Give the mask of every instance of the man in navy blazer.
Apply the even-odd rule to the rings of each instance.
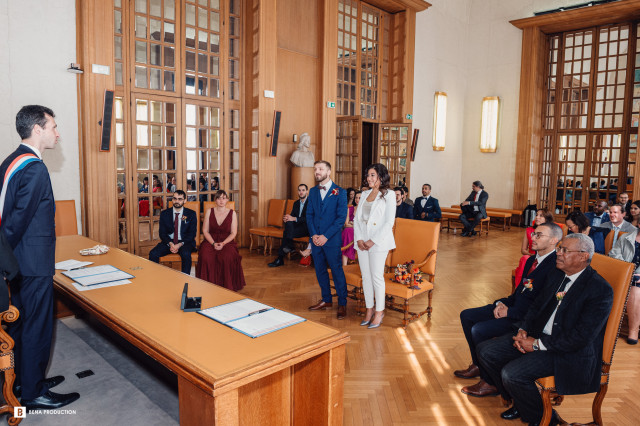
[[[22,396],[21,403],[28,409],[56,409],[71,403],[79,398],[79,393],[61,394],[55,393],[49,390],[63,381],[63,376],[44,378],[49,361],[53,329],[53,281],[55,258],[55,203],[49,173],[42,159],[42,151],[55,148],[59,137],[52,109],[37,105],[23,106],[16,116],[16,128],[22,140],[17,150],[6,158],[0,167],[1,204],[0,209],[0,228],[14,253],[19,265],[21,276],[11,281],[12,304],[18,308],[20,315],[17,321],[9,325],[9,332],[15,343],[14,352],[16,379],[14,391]]]
[[[431,184],[424,184],[422,187],[422,197],[418,197],[414,202],[414,218],[418,220],[429,221],[433,222],[434,221],[441,218],[442,215],[438,200],[430,195],[431,191]]]
[[[183,273],[190,274],[192,264],[191,253],[196,250],[196,246],[195,239],[197,231],[197,219],[196,212],[185,207],[186,193],[182,190],[177,190],[173,195],[172,201],[173,206],[162,211],[160,216],[159,233],[161,241],[149,252],[149,259],[154,262],[159,263],[160,257],[173,253],[179,254],[181,259]],[[177,227],[177,235],[175,230]]]
[[[311,310],[322,310],[332,307],[332,298],[327,269],[327,264],[329,265],[338,297],[337,319],[342,319],[346,317],[346,302],[347,296],[346,281],[342,265],[341,245],[342,241],[341,232],[346,220],[348,211],[346,191],[334,183],[330,178],[331,166],[328,161],[316,161],[314,165],[314,174],[318,185],[310,190],[307,211],[307,225],[311,238],[312,254],[317,278],[321,288],[322,300],[308,308]]]
[[[589,220],[590,226],[594,226],[598,227],[605,223],[610,221],[610,217],[606,210],[608,209],[608,205],[606,201],[602,200],[593,206],[593,211],[585,213],[585,215]]]
[[[298,185],[298,193],[299,199],[294,203],[290,214],[285,214],[283,218],[284,226],[282,242],[278,252],[278,258],[267,265],[270,267],[278,267],[284,265],[284,256],[294,249],[294,239],[309,236],[306,219],[308,187],[305,183]]]
[[[476,351],[477,345],[486,340],[503,335],[515,329],[514,325],[523,320],[530,306],[538,295],[544,288],[546,275],[556,269],[556,257],[555,248],[557,244],[563,237],[562,229],[552,221],[538,226],[532,236],[532,249],[536,251],[536,255],[530,257],[525,264],[522,280],[510,296],[497,300],[492,304],[481,307],[468,309],[461,312],[460,316],[461,324],[471,352],[472,364],[465,370],[454,370],[454,375],[461,378],[469,379],[480,376],[481,380],[476,384],[462,388],[462,392],[472,396],[481,397],[499,394],[498,390],[486,373],[480,369]]]
[[[413,209],[410,205],[403,201],[403,191],[401,187],[395,187],[394,189],[396,200],[396,210],[395,217],[398,218],[410,219],[414,219]]]
[[[486,204],[489,197],[488,193],[484,191],[484,187],[480,181],[474,181],[472,185],[472,191],[462,204],[460,204],[463,213],[458,217],[464,226],[463,231],[461,235],[465,237],[471,237],[476,235],[477,233],[474,229],[480,222],[480,220],[487,217],[486,208]]]
[[[591,393],[599,390],[601,374],[603,341],[607,321],[612,307],[613,289],[589,264],[594,252],[593,240],[582,233],[566,235],[557,251],[556,270],[547,275],[545,287],[530,307],[520,328],[515,336],[511,333],[481,343],[477,348],[480,365],[489,375],[505,399],[512,399],[514,405],[500,416],[505,419],[514,419],[520,417],[525,422],[537,425],[542,419],[543,405],[535,379],[554,375],[556,388],[560,395]],[[558,424],[557,415],[554,411],[550,425]]]

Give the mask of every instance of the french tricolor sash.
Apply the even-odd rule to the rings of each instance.
[[[5,172],[0,170],[2,181],[2,188],[0,194],[0,225],[1,227],[6,194],[10,181],[17,173],[28,165],[36,161],[42,161],[35,154],[31,153],[18,154],[14,159],[8,159],[10,161]]]

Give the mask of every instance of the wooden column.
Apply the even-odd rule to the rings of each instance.
[[[113,3],[99,0],[76,0],[77,42],[77,58],[84,73],[79,76],[79,132],[80,174],[82,193],[81,205],[83,229],[83,234],[90,238],[111,246],[117,246],[118,242],[117,234],[116,175],[116,163],[115,146],[109,152],[99,152],[99,146],[102,128],[98,123],[102,120],[103,110],[104,90],[114,90],[113,65]],[[92,73],[92,64],[109,65],[110,75],[96,74]]]
[[[337,46],[338,42],[337,37],[338,1],[334,0],[324,0],[323,22],[322,53],[321,69],[322,75],[321,99],[323,103],[321,110],[321,159],[328,161],[335,167],[336,155],[336,109],[327,107],[327,102],[336,102],[337,98]]]
[[[415,46],[416,10],[409,8],[404,12],[405,16],[405,24],[404,39],[402,42],[404,53],[402,60],[403,64],[403,78],[402,97],[399,121],[405,123],[411,123],[412,120],[406,118],[407,114],[413,115],[413,100],[414,78]]]

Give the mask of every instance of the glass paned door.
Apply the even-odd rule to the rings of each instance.
[[[392,187],[405,185],[409,188],[410,164],[410,160],[409,156],[411,125],[402,123],[396,124],[385,123],[380,125],[377,156],[379,162],[386,166],[390,175],[390,184]]]
[[[363,179],[361,167],[362,143],[362,137],[361,133],[362,125],[362,121],[360,116],[354,117],[337,117],[336,143],[337,142],[336,151],[335,179],[337,184],[345,189],[351,187],[358,189],[361,187]]]

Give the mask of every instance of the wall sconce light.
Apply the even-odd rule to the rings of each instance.
[[[433,139],[432,143],[434,151],[443,151],[445,148],[446,120],[447,94],[444,92],[435,92],[434,101],[433,131]]]
[[[482,103],[482,118],[480,144],[480,150],[485,153],[492,152],[496,152],[498,143],[498,139],[500,108],[500,101],[499,97],[484,97]]]
[[[298,136],[297,134],[293,134],[293,142],[294,144],[298,142]]]

